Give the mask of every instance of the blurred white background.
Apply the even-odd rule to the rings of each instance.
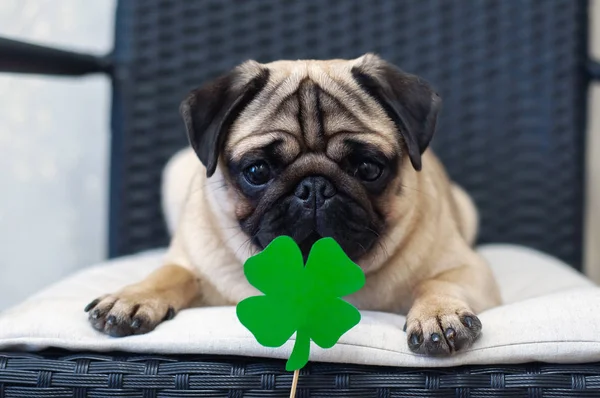
[[[104,259],[106,253],[110,102],[110,81],[104,76],[77,78],[52,78],[6,74],[0,74],[0,225],[0,310],[18,302],[48,284],[82,267]],[[109,52],[113,46],[115,0],[0,0],[0,36],[99,54]]]

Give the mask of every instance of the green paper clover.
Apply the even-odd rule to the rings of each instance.
[[[244,271],[249,283],[265,295],[250,297],[240,302],[236,309],[239,320],[255,337],[260,344],[267,347],[280,347],[296,332],[296,336],[293,351],[286,365],[286,370],[293,371],[300,369],[308,363],[311,339],[322,348],[332,348],[342,335],[358,324],[361,318],[360,312],[341,298],[357,291],[365,285],[365,276],[360,267],[352,262],[337,243],[331,238],[319,239],[312,247],[305,267],[300,249],[290,236],[280,236],[272,241],[263,251],[247,260],[244,266]]]

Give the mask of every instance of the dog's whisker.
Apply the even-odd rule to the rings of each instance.
[[[226,244],[230,243],[230,242],[244,232],[242,230],[238,230],[238,231],[226,239],[224,242]]]
[[[379,250],[382,252],[383,256],[384,259],[389,258],[389,254],[387,249],[387,245],[383,242],[379,240],[377,242],[377,247],[382,250]]]
[[[236,225],[226,226],[222,226],[224,227],[219,226],[218,230],[235,230],[233,229],[239,230],[239,225],[235,224]],[[206,226],[198,225],[193,227],[196,228],[200,230],[215,230],[215,227],[213,226]]]
[[[365,229],[373,234],[378,238],[380,237],[380,234],[378,233],[374,230],[368,227],[365,227]]]
[[[235,253],[236,257],[239,254],[240,250],[248,250],[246,251],[250,252],[250,247],[247,245],[252,242],[250,242],[250,237],[243,242],[242,242],[236,250]]]
[[[368,253],[367,252],[367,249],[361,244],[358,242],[357,243],[361,248],[362,249],[364,254]]]

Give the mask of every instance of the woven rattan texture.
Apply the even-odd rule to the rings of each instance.
[[[285,371],[283,362],[246,359],[187,357],[112,356],[88,354],[64,356],[54,355],[0,354],[0,398],[75,397],[236,397],[288,397],[292,374]],[[321,364],[309,364],[301,373],[297,397],[375,397],[379,398],[434,397],[472,398],[479,397],[525,397],[529,398],[564,397],[600,397],[600,364],[590,364],[577,366],[533,364],[522,366],[467,367],[444,369],[417,369],[385,368]]]
[[[300,0],[296,1],[148,0],[136,2],[123,0],[120,5],[116,47],[120,64],[116,80],[115,134],[113,145],[111,255],[119,255],[168,243],[159,203],[160,171],[169,156],[187,143],[177,108],[182,98],[192,88],[250,57],[263,62],[276,59],[354,57],[372,50],[406,70],[422,75],[434,84],[444,99],[444,108],[433,146],[445,163],[452,177],[465,186],[475,199],[482,213],[480,242],[510,242],[528,245],[555,255],[578,267],[581,259],[583,141],[586,81],[583,74],[586,30],[586,2],[569,0],[487,0],[483,1],[441,0]]]

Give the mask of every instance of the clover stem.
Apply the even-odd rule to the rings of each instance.
[[[299,375],[299,369],[298,369],[294,371],[294,372],[292,384],[290,392],[290,398],[294,398],[296,397],[297,383],[298,385]]]
[[[291,371],[299,369],[305,366],[309,359],[310,345],[310,339],[309,335],[302,330],[297,330],[294,346],[292,352],[288,361],[286,364],[286,370]]]

